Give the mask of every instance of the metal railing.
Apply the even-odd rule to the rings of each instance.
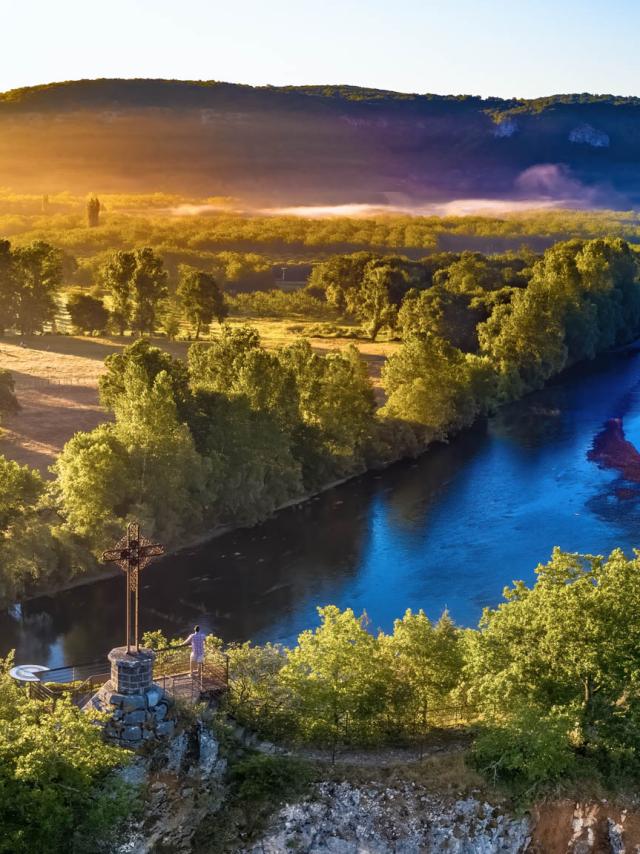
[[[208,652],[200,669],[195,664],[192,677],[190,665],[190,649],[183,646],[173,646],[156,652],[153,674],[154,681],[170,694],[194,702],[202,695],[220,693],[226,690],[229,682],[229,667],[228,656],[221,651]],[[66,695],[76,706],[83,706],[111,677],[108,661],[101,661],[53,668],[38,674],[38,681],[29,683],[31,696],[44,700],[53,700]]]
[[[192,702],[205,694],[212,695],[226,691],[229,683],[229,658],[222,650],[207,651],[204,661],[200,666],[196,664],[191,665],[191,649],[182,645],[177,645],[157,650],[154,665],[154,681],[162,686],[169,694]]]

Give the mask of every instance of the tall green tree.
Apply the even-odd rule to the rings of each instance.
[[[179,420],[171,378],[163,370],[151,381],[141,365],[131,362],[125,370],[123,391],[114,399],[115,424],[101,426],[90,433],[76,435],[64,448],[56,463],[60,512],[72,532],[89,538],[98,552],[116,527],[121,527],[122,521],[132,517],[139,518],[147,530],[169,542],[176,542],[186,531],[197,531],[202,523],[209,463],[197,453],[189,428]]]
[[[186,364],[183,360],[175,358],[160,348],[151,344],[148,339],[138,339],[121,351],[109,355],[105,360],[105,371],[99,379],[99,387],[100,401],[107,409],[114,410],[117,400],[126,390],[125,377],[130,366],[134,365],[140,368],[144,376],[147,387],[151,388],[158,374],[165,371],[168,376],[172,387],[174,401],[181,419],[187,421],[190,399],[189,376]]]
[[[246,325],[235,327],[223,325],[220,335],[212,344],[191,345],[188,355],[189,374],[192,388],[226,393],[236,381],[240,368],[248,353],[260,348],[260,338],[256,329]]]
[[[67,307],[73,326],[78,330],[85,332],[103,331],[108,323],[109,313],[102,300],[82,292],[72,292],[67,299]]]
[[[168,293],[167,282],[167,274],[163,267],[162,259],[149,247],[134,251],[135,265],[131,279],[131,328],[140,335],[154,332],[159,303],[166,298]]]
[[[0,599],[10,601],[29,590],[35,582],[52,575],[57,571],[61,562],[61,548],[46,512],[39,506],[45,490],[45,485],[37,472],[0,456],[0,565],[2,569],[0,576]]]
[[[444,707],[453,705],[451,695],[460,684],[464,659],[460,633],[446,612],[434,625],[422,611],[415,614],[409,609],[402,618],[394,622],[393,634],[380,636],[380,643],[389,659],[389,666],[395,680],[403,687],[401,706],[397,711],[405,720],[407,732],[426,732],[431,723],[430,716],[433,707],[434,713],[440,713]]]
[[[221,324],[228,315],[228,310],[223,293],[214,275],[203,271],[183,266],[180,269],[180,278],[177,294],[181,302],[185,316],[194,329],[195,333],[195,339],[198,340],[203,327],[208,327],[214,318]]]
[[[111,302],[111,314],[121,336],[122,336],[129,323],[132,307],[132,280],[136,264],[135,256],[133,252],[123,250],[114,252],[100,269],[99,274],[102,285],[109,294]]]
[[[361,464],[363,449],[372,435],[375,402],[372,384],[366,367],[357,349],[353,345],[341,353],[330,353],[324,356],[314,353],[308,339],[303,339],[279,351],[278,357],[295,378],[299,403],[299,414],[301,421],[313,431],[309,439],[313,436],[333,462],[328,476],[344,475]]]
[[[388,398],[382,414],[412,422],[419,428],[427,441],[445,437],[449,431],[470,425],[478,414],[490,407],[494,396],[494,372],[488,360],[462,353],[445,342],[432,336],[415,335],[408,338],[399,351],[390,357],[383,369],[383,382]]]
[[[11,243],[7,240],[0,240],[0,332],[13,327],[17,320],[18,296],[18,284],[15,260],[11,250]]]
[[[365,323],[372,341],[375,341],[380,330],[385,326],[394,329],[397,317],[397,310],[391,301],[389,292],[391,280],[391,269],[387,267],[376,267],[368,265],[356,296],[356,313],[359,319]]]
[[[366,630],[366,617],[357,618],[351,609],[341,612],[335,605],[317,609],[322,623],[316,630],[307,630],[299,636],[297,646],[287,652],[287,660],[280,674],[281,681],[291,693],[300,734],[307,740],[324,742],[334,747],[339,740],[367,741],[373,734],[367,725],[383,708],[385,693],[378,658],[376,639]]]
[[[14,250],[13,255],[17,289],[16,323],[22,334],[30,334],[41,329],[44,323],[53,320],[56,308],[55,297],[62,283],[63,266],[61,252],[43,241],[36,241]]]

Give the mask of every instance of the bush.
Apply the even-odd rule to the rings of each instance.
[[[231,780],[238,798],[251,804],[269,802],[276,805],[293,796],[300,795],[310,783],[312,778],[311,768],[306,762],[286,756],[255,754],[238,762],[231,769]]]
[[[81,292],[72,292],[67,299],[67,308],[74,328],[83,332],[101,332],[106,328],[109,318],[109,312],[105,307],[102,300]]]
[[[517,789],[533,789],[572,776],[576,769],[576,756],[570,741],[571,720],[567,714],[545,714],[535,707],[529,706],[521,710],[505,722],[490,725],[477,737],[472,750],[472,761],[475,767],[494,781],[508,784]]]

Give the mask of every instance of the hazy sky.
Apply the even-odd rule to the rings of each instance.
[[[640,95],[640,51],[636,48],[640,23],[639,0],[375,0],[169,0],[0,0],[0,90],[58,80],[101,77],[151,77],[222,80],[255,84],[346,83],[405,91],[530,97],[561,92],[590,92]]]

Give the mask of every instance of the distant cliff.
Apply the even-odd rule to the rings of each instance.
[[[31,192],[145,191],[158,190],[208,195],[233,195],[258,204],[337,204],[350,202],[410,204],[466,198],[557,199],[573,205],[629,207],[640,202],[640,99],[584,95],[555,96],[531,101],[406,94],[349,87],[252,87],[225,83],[152,80],[98,80],[63,83],[17,90],[0,95],[0,185]]]

